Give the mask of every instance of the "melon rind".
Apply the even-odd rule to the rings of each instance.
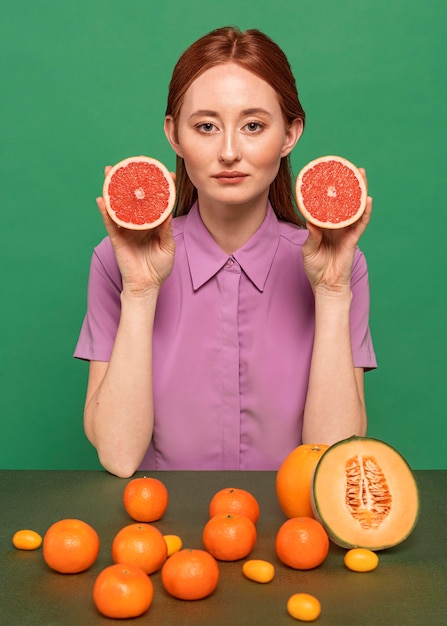
[[[296,180],[295,191],[297,203],[300,211],[305,220],[322,228],[331,229],[331,230],[344,228],[358,221],[365,211],[366,207],[368,193],[366,184],[360,170],[351,162],[343,157],[334,155],[326,155],[315,159],[306,164],[300,171]],[[341,163],[353,171],[357,178],[362,194],[359,210],[351,218],[337,223],[319,220],[310,213],[306,208],[301,192],[301,186],[303,177],[307,171],[316,165],[328,161],[333,161],[335,160]]]
[[[103,196],[106,209],[108,214],[117,225],[130,230],[149,230],[155,228],[165,221],[172,211],[176,200],[176,191],[175,184],[169,171],[162,162],[156,159],[148,156],[141,155],[126,158],[115,164],[107,174],[103,186]],[[109,183],[112,178],[114,173],[119,169],[132,162],[145,162],[155,165],[163,172],[169,187],[169,200],[166,208],[157,220],[149,223],[141,224],[142,225],[123,221],[119,219],[111,208],[108,190]]]
[[[412,470],[402,455],[393,447],[381,440],[368,437],[353,436],[334,444],[323,453],[315,469],[312,482],[311,499],[314,516],[323,526],[332,542],[344,548],[364,548],[374,551],[384,550],[396,546],[407,538],[413,531],[419,518],[420,504],[417,483]],[[379,529],[363,530],[355,524],[345,505],[345,462],[354,456],[363,454],[373,455],[378,461],[388,482],[393,501],[392,513]]]

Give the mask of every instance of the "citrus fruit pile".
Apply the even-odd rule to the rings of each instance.
[[[268,559],[249,557],[257,542],[257,525],[261,512],[259,502],[251,492],[234,486],[220,489],[209,499],[208,518],[202,527],[202,546],[184,547],[179,534],[164,534],[152,523],[161,519],[168,507],[169,495],[165,484],[153,476],[130,479],[123,489],[122,505],[132,521],[116,530],[110,548],[111,562],[98,573],[93,583],[92,597],[97,610],[104,616],[119,619],[133,618],[143,614],[151,607],[155,592],[152,575],[159,572],[159,582],[168,596],[178,600],[196,601],[209,597],[217,588],[225,562],[241,561],[241,578],[263,585],[273,582],[278,566],[299,570],[310,570],[321,566],[329,554],[330,540],[322,523],[313,517],[310,499],[312,477],[319,460],[330,446],[320,445],[301,445],[285,459],[276,476],[277,497],[287,519],[272,534],[272,546],[278,559],[276,566]],[[12,537],[16,549],[37,550],[42,542],[44,562],[55,572],[76,574],[86,571],[96,562],[100,548],[100,539],[95,529],[82,519],[63,519],[51,524],[42,538],[36,531],[20,530]],[[321,604],[315,596],[298,591],[288,598],[286,608],[290,616],[300,621],[315,621],[321,613]],[[343,564],[353,572],[370,572],[378,566],[378,557],[373,551],[357,548],[346,551]]]

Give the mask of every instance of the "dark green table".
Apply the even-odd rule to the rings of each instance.
[[[276,566],[276,578],[268,585],[260,585],[243,578],[240,562],[220,564],[221,575],[217,591],[207,599],[194,602],[179,601],[167,595],[162,588],[159,572],[151,576],[155,590],[153,604],[145,616],[132,620],[110,620],[97,613],[91,595],[93,583],[100,570],[111,563],[110,544],[116,532],[131,521],[122,507],[122,492],[127,481],[100,471],[0,471],[0,550],[1,566],[0,603],[0,624],[11,626],[86,626],[100,624],[151,624],[159,626],[277,626],[298,624],[285,612],[288,596],[300,591],[314,594],[322,603],[322,613],[317,622],[320,626],[373,626],[386,624],[392,626],[445,626],[447,622],[447,471],[416,471],[421,497],[421,513],[418,525],[410,537],[396,548],[380,553],[379,569],[367,574],[352,573],[343,566],[344,550],[332,544],[327,559],[319,568],[305,572],[289,569],[278,561],[274,548],[275,535],[284,518],[275,497],[275,472],[164,472],[152,473],[165,483],[170,493],[169,507],[163,519],[155,524],[164,534],[172,533],[181,535],[185,547],[202,547],[201,532],[208,517],[208,502],[217,490],[227,486],[249,489],[258,499],[261,507],[257,545],[250,556],[271,560]],[[21,528],[32,528],[43,534],[55,520],[75,516],[96,527],[101,539],[101,549],[97,562],[86,572],[75,575],[64,575],[53,572],[44,563],[41,549],[31,552],[18,551],[11,544],[12,533]]]

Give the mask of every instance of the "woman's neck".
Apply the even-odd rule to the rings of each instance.
[[[199,209],[202,221],[213,238],[222,250],[230,255],[243,246],[254,234],[259,228],[264,221],[267,209],[267,202],[247,205],[222,205],[211,207],[206,203],[201,203],[199,198]]]

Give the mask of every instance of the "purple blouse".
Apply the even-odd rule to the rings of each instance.
[[[263,224],[244,246],[229,257],[215,242],[202,222],[196,203],[187,215],[173,220],[176,251],[173,271],[160,290],[155,319],[153,347],[155,420],[152,440],[140,469],[263,470],[276,470],[287,454],[301,442],[302,424],[314,335],[314,297],[304,270],[301,249],[308,231],[278,220],[270,205]],[[88,307],[75,352],[75,358],[109,361],[120,317],[121,278],[110,240],[106,238],[94,249],[88,287]],[[351,335],[354,365],[368,370],[377,366],[369,328],[369,288],[366,260],[357,248],[352,273]]]

